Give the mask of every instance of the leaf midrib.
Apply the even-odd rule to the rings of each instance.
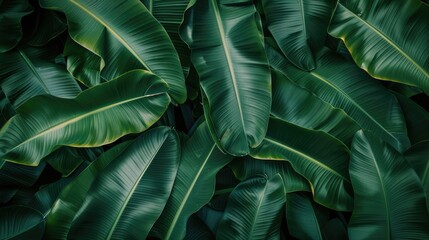
[[[215,16],[219,32],[222,42],[222,44],[224,52],[228,65],[229,71],[233,85],[234,92],[236,97],[235,98],[237,102],[238,108],[239,111],[241,124],[244,132],[246,132],[246,129],[243,116],[241,100],[239,95],[236,76],[235,77],[235,72],[231,57],[228,50],[228,44],[226,40],[225,32],[222,21],[217,4],[216,0],[210,0],[210,2],[214,11]],[[247,136],[248,135],[244,134],[245,138],[247,143]]]
[[[152,157],[147,163],[146,167],[144,168],[131,189],[127,195],[127,196],[120,209],[115,220],[115,221],[110,229],[109,233],[106,239],[111,239],[112,236],[116,227],[119,222],[120,219],[132,196],[140,182],[141,178],[143,177],[147,170],[151,165],[158,153],[161,148],[164,144],[168,137],[170,133],[168,133],[165,137],[163,141],[159,145],[154,153]]]
[[[26,65],[30,70],[39,82],[42,87],[48,94],[52,94],[42,79],[42,78],[31,61],[21,49],[18,49],[18,51],[21,57],[24,61]]]
[[[346,93],[341,89],[329,82],[330,81],[326,79],[322,76],[314,72],[311,72],[309,73],[325,83],[332,88],[338,92],[342,95],[348,100],[358,109],[374,123],[382,129],[385,133],[398,142],[401,142],[393,135],[392,135],[390,131],[389,131],[383,126],[366,111],[352,98]]]
[[[350,182],[347,178],[343,176],[339,173],[333,169],[310,156],[302,152],[296,150],[267,136],[264,139],[269,142],[295,154],[300,156],[308,160],[314,164],[339,177],[345,181],[346,182],[350,183]]]
[[[343,3],[338,2],[338,4],[342,6],[347,11],[357,19],[367,26],[374,32],[387,42],[387,43],[395,49],[410,62],[421,72],[425,75],[425,77],[429,79],[429,72],[427,72],[417,63],[407,54],[405,52],[397,43],[385,35],[385,34],[378,30],[368,22],[363,19],[357,15],[352,11],[342,4]]]
[[[57,124],[27,139],[21,143],[10,149],[6,154],[31,141],[44,135],[78,121],[89,116],[94,115],[98,113],[118,106],[134,101],[163,94],[166,94],[162,92],[158,93],[141,96],[129,99],[122,101],[109,105],[99,108],[84,114],[78,116],[67,120]]]
[[[70,0],[70,2],[77,6],[79,8],[106,28],[125,48],[129,50],[142,65],[149,71],[153,72],[151,69],[140,56],[134,49],[118,32],[114,30],[114,28],[100,18],[93,12],[90,9],[74,0]]]
[[[170,239],[172,233],[176,226],[179,217],[184,208],[184,207],[188,201],[188,199],[195,186],[195,185],[201,174],[209,159],[213,152],[216,147],[216,144],[213,144],[204,161],[194,178],[185,195],[182,200],[180,205],[174,216],[174,217],[166,234],[165,239]]]
[[[254,212],[254,217],[252,221],[249,237],[249,239],[252,239],[254,228],[255,230],[255,225],[257,217],[262,205],[263,200],[264,200],[267,189],[269,182],[269,180],[266,180],[264,188],[262,192],[262,195],[258,203],[256,210]]]

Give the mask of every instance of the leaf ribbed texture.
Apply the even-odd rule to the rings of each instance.
[[[266,131],[271,105],[271,87],[268,63],[264,50],[259,16],[251,0],[241,1],[198,0],[192,2],[185,14],[184,22],[181,27],[181,36],[191,49],[191,60],[199,75],[201,88],[206,97],[205,106],[205,115],[215,141],[221,149],[233,155],[244,155],[249,153],[249,147],[255,147],[260,144]]]
[[[353,205],[353,200],[349,192],[351,187],[348,172],[349,151],[346,146],[335,138],[323,132],[310,130],[276,119],[271,118],[269,128],[267,134],[262,144],[251,152],[251,156],[260,159],[286,160],[290,162],[295,171],[302,175],[310,182],[315,201],[327,207],[340,211],[350,211]]]
[[[2,129],[0,133],[0,155],[6,160],[28,165],[37,165],[40,159],[56,149],[58,145],[64,145],[78,147],[100,146],[114,141],[125,134],[141,132],[148,128],[160,118],[170,103],[170,99],[166,92],[168,88],[165,82],[154,75],[142,70],[136,70],[123,75],[117,79],[89,89],[81,93],[74,99],[63,99],[48,95],[37,96],[28,101],[18,109],[18,114],[10,120]]]
[[[417,175],[411,168],[405,159],[396,151],[375,136],[368,132],[359,131],[356,135],[353,141],[351,153],[350,174],[354,191],[355,203],[353,212],[349,224],[349,239],[429,239],[429,216],[426,210],[426,205],[423,188]]]
[[[265,176],[259,176],[251,178],[238,184],[229,197],[226,209],[217,229],[217,239],[231,239],[231,238],[243,240],[252,239],[280,239],[280,231],[281,219],[285,201],[285,195],[282,178],[278,174],[268,180]]]
[[[367,71],[373,76],[380,79],[403,83],[420,87],[428,94],[429,92],[429,15],[429,6],[423,3],[419,0],[410,0],[406,1],[394,0],[378,0],[370,1],[348,0],[340,0],[331,23],[329,31],[331,35],[343,39],[354,60],[359,66]]]
[[[170,88],[169,92],[176,103],[183,103],[186,99],[186,91],[184,77],[177,53],[166,32],[159,22],[155,19],[139,0],[116,0],[108,3],[102,0],[69,0],[65,1],[47,0],[41,0],[40,5],[44,8],[62,11],[66,14],[70,35],[74,40],[103,59],[101,67],[103,77],[109,80],[117,77],[133,69],[144,69],[150,71],[159,76],[169,84]]]

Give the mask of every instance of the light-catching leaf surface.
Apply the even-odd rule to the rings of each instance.
[[[205,115],[215,141],[222,150],[233,155],[244,155],[249,153],[249,148],[254,147],[260,144],[266,131],[271,105],[271,93],[270,74],[267,60],[264,50],[259,16],[251,0],[240,1],[240,4],[234,1],[204,0],[192,1],[185,14],[185,18],[181,28],[181,36],[191,49],[191,59],[199,75],[201,88],[206,97],[205,106]]]
[[[364,129],[367,129],[372,131],[394,147],[400,152],[404,152],[410,145],[407,133],[404,117],[401,109],[395,97],[379,83],[353,64],[327,50],[321,52],[317,61],[317,68],[313,71],[309,72],[303,71],[293,66],[280,57],[278,52],[273,48],[269,46],[267,50],[271,65],[283,73],[291,80],[295,82],[302,87],[306,88],[321,99],[335,107],[343,110]]]
[[[262,0],[264,12],[267,22],[268,28],[285,56],[294,64],[298,67],[304,70],[313,70],[316,66],[314,55],[313,53],[318,51],[324,44],[328,26],[335,4],[335,0],[320,0],[316,1],[294,0]]]
[[[343,39],[354,60],[359,66],[367,71],[373,76],[380,79],[404,83],[409,85],[418,86],[429,95],[429,23],[429,5],[423,4],[420,0],[396,1],[377,0],[371,1],[347,0],[340,0],[330,26],[329,33],[336,37]]]
[[[102,76],[109,80],[117,77],[133,69],[144,69],[150,71],[159,76],[168,83],[170,87],[169,92],[176,103],[183,103],[186,99],[186,90],[184,77],[177,53],[166,32],[159,22],[155,19],[141,2],[137,0],[116,0],[107,4],[104,0],[69,0],[65,1],[47,0],[41,0],[40,5],[44,8],[61,11],[66,14],[70,35],[74,40],[87,49],[102,58]]]
[[[265,176],[256,176],[240,183],[230,195],[225,212],[221,220],[217,229],[217,239],[231,239],[231,237],[242,240],[253,239],[280,239],[280,230],[281,220],[285,202],[285,195],[282,178],[278,174],[268,180]]]
[[[397,152],[385,143],[375,136],[368,132],[359,131],[354,138],[351,151],[350,175],[354,191],[355,203],[352,215],[349,224],[349,239],[429,239],[429,217],[426,207],[424,192],[419,178],[404,158]]]
[[[226,155],[221,152],[211,138],[208,128],[204,121],[196,130],[194,134],[185,144],[182,151],[182,155],[177,175],[171,195],[162,214],[152,229],[151,234],[161,239],[181,239],[185,236],[186,224],[189,217],[210,201],[215,191],[215,178],[218,171],[232,160],[232,156]]]
[[[277,119],[271,118],[268,131],[263,143],[251,152],[251,156],[260,159],[285,160],[290,162],[295,171],[302,175],[310,182],[315,201],[327,207],[340,211],[348,211],[352,209],[353,204],[353,200],[349,192],[351,188],[348,172],[349,151],[345,145],[325,132],[309,130]]]
[[[74,99],[63,99],[48,95],[37,96],[28,101],[18,109],[18,114],[10,120],[2,129],[0,133],[0,154],[3,159],[27,165],[37,165],[41,158],[47,155],[61,145],[80,147],[100,146],[114,141],[125,134],[141,132],[148,128],[160,118],[170,103],[170,99],[166,92],[168,88],[166,83],[158,77],[143,70],[135,70],[121,76],[115,80],[97,86],[84,91]]]
[[[180,156],[180,144],[177,132],[167,127],[158,127],[143,134],[124,150],[120,156],[109,164],[98,176],[91,186],[80,209],[74,219],[68,235],[68,239],[145,239],[151,228],[163,210],[171,192],[178,167]]]

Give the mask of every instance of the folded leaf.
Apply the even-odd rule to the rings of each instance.
[[[270,75],[267,58],[264,51],[260,20],[252,0],[245,0],[235,4],[235,1],[201,0],[191,2],[185,14],[184,22],[181,27],[181,36],[191,49],[191,60],[199,75],[201,88],[206,96],[205,107],[207,121],[213,135],[214,140],[222,150],[231,154],[241,156],[249,153],[249,148],[254,147],[260,144],[266,131],[271,105],[271,92]]]
[[[6,207],[0,208],[0,239],[41,239],[43,235],[45,222],[41,213],[35,210],[28,207],[20,206],[10,206]]]
[[[230,195],[226,209],[217,229],[217,239],[231,239],[232,236],[235,239],[280,239],[280,229],[281,221],[285,200],[285,195],[282,178],[278,174],[268,180],[266,177],[260,176],[254,177],[240,183]]]
[[[143,132],[160,118],[169,104],[170,99],[166,92],[168,88],[166,83],[156,76],[142,70],[135,70],[123,75],[117,79],[89,89],[81,93],[74,99],[64,99],[48,95],[37,96],[18,108],[18,114],[5,125],[0,132],[0,153],[2,159],[27,165],[37,165],[42,158],[52,152],[60,145],[64,145],[76,147],[85,147],[100,146],[114,141],[125,134]]]
[[[263,7],[267,22],[268,28],[285,56],[294,64],[301,69],[309,71],[314,69],[316,65],[312,52],[317,52],[324,44],[328,26],[335,4],[335,0],[304,1],[306,0],[262,0]]]
[[[277,119],[271,118],[268,131],[263,143],[251,152],[251,156],[260,159],[285,160],[290,162],[294,170],[310,181],[314,199],[317,202],[327,207],[340,211],[348,211],[352,209],[353,204],[353,200],[349,192],[351,188],[348,172],[349,151],[344,144],[324,132],[305,129],[289,123]]]
[[[232,156],[226,155],[221,152],[211,138],[205,121],[196,130],[193,136],[187,141],[182,149],[182,155],[177,175],[171,195],[162,214],[152,229],[151,234],[161,239],[181,239],[185,236],[186,224],[190,215],[197,211],[203,206],[209,202],[213,195],[215,190],[215,178],[218,171],[232,160]]]
[[[137,0],[119,0],[107,3],[102,0],[92,0],[88,1],[76,0],[59,1],[53,0],[41,0],[40,5],[44,8],[63,11],[67,18],[70,36],[82,46],[101,57],[102,76],[109,80],[117,77],[133,69],[145,69],[159,76],[169,84],[170,88],[169,92],[176,103],[183,103],[186,99],[186,91],[184,77],[177,53],[166,32],[159,22],[155,20],[142,3]]]
[[[429,216],[426,210],[426,205],[423,188],[417,175],[411,168],[405,159],[397,152],[372,134],[368,132],[359,131],[354,138],[351,151],[350,175],[353,186],[355,199],[354,209],[349,224],[349,239],[429,239]]]
[[[376,78],[397,82],[420,87],[428,94],[429,89],[429,38],[429,6],[423,3],[419,0],[409,0],[404,2],[399,0],[391,1],[380,0],[370,1],[348,0],[341,0],[338,4],[333,18],[331,22],[329,32],[334,36],[343,40],[351,53],[354,60],[359,66],[367,71]]]

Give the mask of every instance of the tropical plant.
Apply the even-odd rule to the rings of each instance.
[[[0,0],[0,239],[358,239],[429,239],[429,19],[429,4],[420,0],[293,0],[18,0]]]

